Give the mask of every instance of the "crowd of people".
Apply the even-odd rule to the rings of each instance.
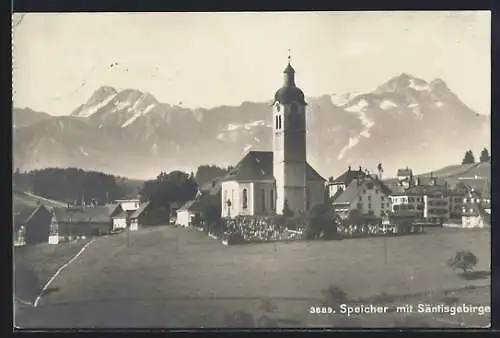
[[[306,235],[306,229],[305,224],[291,224],[276,222],[271,218],[261,217],[239,217],[231,219],[222,219],[215,224],[207,225],[202,223],[203,227],[209,233],[224,240],[228,240],[236,238],[241,242],[283,241],[305,239]],[[405,225],[387,224],[349,224],[341,223],[337,225],[337,233],[342,237],[358,237],[381,236],[423,232],[423,228],[409,224]]]
[[[243,240],[248,242],[257,241],[268,241],[291,240],[301,239],[304,232],[302,227],[294,227],[290,226],[290,231],[288,225],[281,225],[275,224],[267,218],[245,217],[238,217],[240,218],[222,220],[221,225],[218,226],[219,231],[212,231],[216,236],[220,236],[227,239],[235,235],[241,236]]]
[[[337,231],[342,235],[350,237],[365,236],[395,235],[400,234],[404,234],[422,232],[424,228],[417,226],[410,225],[384,224],[362,224],[360,225],[350,224],[348,225],[341,225],[337,227]]]

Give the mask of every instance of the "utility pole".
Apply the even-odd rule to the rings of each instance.
[[[130,247],[131,243],[130,232],[130,224],[128,224],[127,227],[127,247]]]
[[[388,235],[384,234],[384,249],[385,265],[389,264],[388,263],[387,246],[387,236]]]
[[[68,219],[70,221],[68,223],[69,227],[69,239],[68,237],[69,242],[69,246],[71,246],[72,236],[72,226],[71,217],[70,215]]]

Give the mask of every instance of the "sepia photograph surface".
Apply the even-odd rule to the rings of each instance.
[[[181,328],[485,328],[490,326],[491,246],[491,15],[490,11],[390,12],[28,13],[16,13],[12,15],[13,143],[13,293],[14,327],[22,329]]]

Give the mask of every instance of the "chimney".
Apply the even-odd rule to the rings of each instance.
[[[348,167],[348,171],[350,174],[351,170],[351,165],[349,165]]]

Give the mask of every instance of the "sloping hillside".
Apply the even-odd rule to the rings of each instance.
[[[23,192],[18,190],[14,190],[13,195],[13,210],[14,216],[28,212],[33,211],[37,206],[39,201],[48,207],[58,207],[65,206],[64,203],[48,199],[38,196],[32,194],[27,192]]]
[[[491,179],[491,162],[489,162],[470,164],[457,165],[453,165],[447,166],[443,168],[433,172],[432,171],[432,175],[437,177],[454,179],[480,177],[484,178]],[[424,177],[429,177],[431,174],[430,172],[417,176]]]

